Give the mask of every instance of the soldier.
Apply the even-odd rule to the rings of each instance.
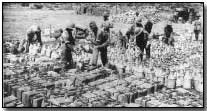
[[[71,68],[73,64],[72,51],[74,51],[73,46],[74,48],[75,42],[74,36],[73,34],[73,30],[75,26],[73,25],[75,24],[70,24],[70,25],[66,27],[62,34],[61,39],[60,37],[61,41],[61,47],[62,49],[61,53],[62,51],[61,56],[61,60],[64,62],[65,66],[64,68],[66,69]]]
[[[145,23],[145,29],[142,24],[142,19],[140,18],[138,19],[137,19],[135,24],[131,26],[130,30],[127,31],[126,35],[128,38],[129,40],[130,38],[130,36],[135,36],[136,44],[140,49],[142,52],[140,56],[142,62],[143,58],[144,49],[145,49],[147,54],[146,53],[148,59],[150,56],[150,45],[147,46],[147,44],[149,32],[151,32],[152,26],[152,24],[149,20],[146,25]]]
[[[103,66],[107,65],[108,61],[107,56],[107,46],[109,42],[109,31],[108,33],[110,26],[106,26],[106,24],[103,29],[103,30],[98,29],[98,28],[95,22],[93,20],[91,23],[90,21],[89,27],[90,25],[91,34],[89,34],[93,36],[91,38],[91,42],[93,45],[93,52],[92,61],[91,65],[94,66],[98,65],[97,64],[98,56],[100,51],[101,57],[101,59]]]
[[[39,26],[35,25],[31,26],[27,31],[26,46],[26,53],[29,52],[29,47],[31,44],[35,44],[39,43],[41,47],[42,45],[41,34],[41,30]]]
[[[103,17],[104,22],[101,24],[101,28],[109,27],[108,29],[107,31],[110,32],[110,30],[109,29],[112,28],[113,28],[113,24],[109,21],[109,16],[111,15],[107,12],[104,12]]]
[[[145,36],[148,36],[150,35],[152,29],[153,23],[149,20],[148,20],[144,27],[145,31]],[[146,57],[149,58],[150,58],[150,51],[151,43],[150,45],[149,40],[146,46]],[[146,37],[148,38],[150,37]]]

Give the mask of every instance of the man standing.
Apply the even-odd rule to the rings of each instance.
[[[141,61],[143,60],[143,56],[144,50],[145,49],[147,53],[147,57],[149,57],[149,51],[148,49],[150,48],[146,49],[148,38],[148,32],[144,30],[144,28],[142,24],[142,19],[137,19],[136,24],[132,25],[130,29],[130,31],[129,29],[126,33],[127,38],[128,36],[128,40],[130,40],[131,36],[135,36],[136,40],[136,44],[140,49],[142,52],[141,56],[140,54]],[[151,32],[150,28],[152,27],[149,25],[149,22],[146,26],[147,30]]]
[[[108,12],[104,12],[103,17],[104,22],[101,24],[101,28],[107,27],[112,28],[113,28],[113,24],[110,22],[109,18],[110,14]],[[110,30],[107,31],[110,32]]]
[[[41,47],[42,45],[41,34],[41,30],[39,26],[38,25],[34,25],[30,27],[27,31],[26,46],[26,53],[30,52],[29,51],[29,47],[31,44],[35,44],[39,43]]]
[[[108,62],[107,55],[107,46],[109,42],[109,26],[107,26],[105,25],[103,29],[104,30],[99,30],[95,22],[93,20],[91,23],[90,21],[89,27],[90,25],[91,34],[90,32],[91,38],[91,42],[93,45],[93,50],[92,63],[90,63],[94,66],[98,65],[97,64],[98,56],[100,51],[101,56],[101,60],[104,67]]]
[[[150,34],[152,29],[153,23],[149,20],[148,20],[144,27],[146,32],[145,31],[146,34],[144,35],[149,36]],[[146,46],[146,57],[149,58],[150,58],[150,49],[151,43],[150,45],[149,40]],[[148,36],[147,38],[149,38]]]
[[[61,56],[61,60],[63,61],[65,65],[65,69],[71,68],[73,64],[72,51],[74,51],[73,46],[74,48],[75,42],[75,40],[73,36],[74,36],[73,33],[74,24],[70,24],[72,25],[67,26],[63,32],[61,38],[60,37],[61,41],[61,46],[62,50],[61,53],[62,51]]]
[[[145,34],[147,33],[145,33],[143,28],[141,27],[136,27],[135,30],[136,44],[140,49],[142,52],[140,56],[142,62],[143,58],[144,48],[146,51],[146,47],[148,39],[148,35]]]
[[[143,26],[141,22],[142,22],[142,19],[141,18],[137,19],[136,20],[135,24],[134,24],[127,30],[126,34],[125,34],[128,40],[129,43],[130,37],[131,35],[132,37],[135,33],[133,32],[135,32],[135,28],[138,27],[143,28]]]

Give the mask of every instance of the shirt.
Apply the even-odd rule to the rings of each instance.
[[[87,39],[90,39],[93,45],[98,45],[97,41],[98,43],[97,39],[98,33],[100,33],[99,29],[98,28],[97,32],[95,32],[91,30],[89,30]]]
[[[105,31],[100,31],[100,33],[98,33],[97,40],[98,44],[101,45],[105,44],[108,40],[110,36],[110,33]]]
[[[88,39],[92,39],[92,44],[96,46],[102,46],[100,47],[106,46],[106,45],[108,42],[110,35],[110,33],[99,29],[98,30],[95,34],[93,31],[89,31],[90,38]]]
[[[147,32],[146,34],[143,30],[137,37],[136,35],[136,42],[137,46],[143,46],[143,47],[147,45],[147,39],[148,41],[147,36]]]

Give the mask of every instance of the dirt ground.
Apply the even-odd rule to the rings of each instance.
[[[40,25],[43,30],[50,27],[50,25],[55,28],[63,28],[70,23],[73,23],[82,25],[88,27],[89,22],[93,20],[94,21],[99,25],[103,22],[102,17],[83,15],[76,15],[73,10],[55,10],[57,11],[42,9],[44,10],[34,10],[27,8],[11,8],[7,9],[4,9],[3,12],[4,17],[3,22],[3,35],[4,39],[21,39],[26,37],[26,32],[27,28],[33,24],[37,24]],[[114,30],[120,30],[125,31],[131,25],[127,24],[115,23],[115,27]]]

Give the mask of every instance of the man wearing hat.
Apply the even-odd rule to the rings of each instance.
[[[146,35],[147,37],[148,35],[148,39],[151,32],[153,24],[149,19],[148,19],[145,25],[144,26],[145,31]],[[148,42],[146,46],[146,54],[147,58],[150,58],[150,48],[151,44]]]
[[[27,30],[26,45],[26,53],[29,52],[29,46],[33,44],[37,44],[38,43],[42,46],[41,34],[41,30],[39,26],[37,25],[33,25]]]
[[[98,65],[97,64],[98,56],[100,51],[101,57],[101,59],[103,66],[107,65],[108,61],[107,56],[107,46],[109,42],[109,27],[111,26],[107,26],[105,25],[103,29],[103,30],[98,29],[98,28],[95,22],[93,21],[91,21],[89,25],[90,29],[90,34],[88,35],[92,36],[89,38],[92,40],[90,40],[93,45],[93,49],[92,62],[91,64],[94,66]]]
[[[113,24],[109,21],[109,14],[110,16],[109,12],[104,12],[103,17],[104,22],[102,23],[101,28],[108,27],[109,27],[108,29],[107,31],[110,32],[110,30],[109,29],[112,28],[113,28]]]
[[[135,36],[136,38],[136,44],[140,49],[142,52],[141,56],[140,54],[141,60],[143,60],[143,56],[144,50],[145,49],[147,53],[147,57],[149,58],[150,57],[149,48],[145,47],[147,46],[148,36],[149,35],[147,31],[145,31],[143,26],[142,23],[142,19],[140,18],[138,19],[137,19],[135,24],[131,26],[131,28],[126,32],[126,36],[127,36],[129,41],[130,37],[131,36]],[[147,26],[149,29],[146,30],[150,31],[150,29],[151,28]]]
[[[75,28],[75,24],[71,24],[67,26],[63,32],[61,38],[60,37],[61,43],[61,49],[62,47],[61,56],[61,60],[65,62],[65,67],[66,69],[71,68],[73,64],[72,51],[74,51],[73,46],[75,45],[75,41],[73,33],[73,29]]]

